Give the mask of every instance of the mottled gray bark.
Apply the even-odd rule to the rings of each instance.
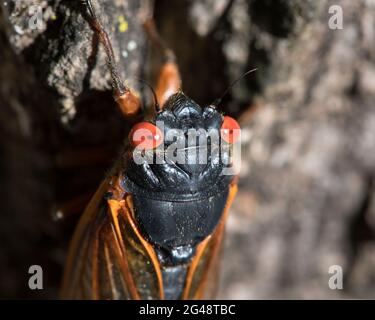
[[[76,217],[55,223],[52,218],[56,207],[80,194],[94,190],[111,165],[111,161],[82,165],[83,158],[79,166],[72,166],[65,160],[68,154],[76,155],[77,150],[102,150],[114,157],[125,136],[129,126],[118,111],[111,96],[111,84],[104,53],[84,16],[85,11],[81,1],[7,1],[1,6],[0,55],[0,78],[1,176],[1,201],[0,232],[2,238],[0,252],[0,296],[7,297],[49,298],[56,297],[68,243]],[[122,76],[137,89],[134,79],[144,77],[145,38],[138,15],[151,4],[147,1],[101,1],[97,9],[105,26],[110,33]],[[43,267],[45,291],[30,291],[27,286],[29,265],[38,264]],[[43,10],[42,29],[30,29],[30,23],[35,23],[35,11],[30,9],[32,5],[41,6]]]
[[[286,39],[276,42],[264,35],[271,48],[269,72],[262,95],[256,100],[256,113],[243,116],[244,135],[243,162],[239,195],[228,224],[229,233],[225,260],[233,263],[225,263],[222,297],[229,298],[374,298],[374,261],[375,256],[374,235],[374,221],[375,117],[374,99],[375,95],[375,7],[373,2],[343,0],[339,1],[313,1],[317,5],[311,12],[310,19]],[[330,30],[328,26],[328,7],[335,4],[342,6],[344,17],[344,30]],[[340,265],[344,273],[343,290],[331,290],[328,285],[329,269],[333,265]]]

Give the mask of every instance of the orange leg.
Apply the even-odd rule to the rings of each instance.
[[[97,34],[101,42],[105,49],[108,61],[108,66],[111,73],[112,81],[114,92],[114,98],[123,114],[127,117],[135,115],[139,112],[141,103],[139,98],[126,86],[124,84],[119,74],[117,65],[115,59],[113,49],[109,37],[97,15],[96,15],[94,7],[91,0],[83,0],[88,10],[88,18],[91,25],[94,30]]]
[[[162,109],[164,104],[168,99],[171,96],[181,90],[181,84],[180,75],[176,63],[172,62],[167,62],[162,65],[159,75],[156,89],[156,93],[158,101]]]
[[[164,104],[168,99],[169,97],[181,90],[181,79],[175,56],[172,50],[167,47],[160,36],[156,29],[154,21],[152,18],[148,18],[144,23],[144,27],[149,37],[153,43],[163,53],[165,60],[160,70],[156,90],[156,94],[158,102],[162,109]]]

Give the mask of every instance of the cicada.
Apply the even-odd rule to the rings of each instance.
[[[204,107],[200,106],[181,91],[181,81],[176,61],[172,52],[164,47],[155,29],[149,24],[148,29],[152,39],[163,48],[166,58],[160,73],[155,93],[155,111],[152,116],[134,125],[114,167],[101,184],[86,208],[75,231],[68,254],[62,289],[62,299],[191,299],[212,298],[215,291],[219,256],[227,215],[237,189],[235,174],[222,172],[234,165],[230,160],[234,145],[238,138],[239,125],[234,119],[221,113],[215,104]],[[90,1],[85,1],[88,15],[91,23],[107,53],[109,69],[113,78],[114,98],[126,117],[139,113],[141,101],[120,79],[110,41]],[[206,137],[205,144],[200,143],[202,135]],[[191,131],[196,132],[195,138],[191,138]]]

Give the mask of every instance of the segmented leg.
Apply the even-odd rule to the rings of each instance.
[[[146,32],[149,37],[154,45],[160,50],[164,56],[164,62],[160,70],[156,90],[156,94],[160,107],[162,108],[167,99],[172,95],[176,93],[181,90],[181,79],[174,52],[169,48],[165,44],[163,40],[160,36],[156,28],[153,18],[151,16],[145,19],[144,26]]]
[[[119,75],[118,68],[116,63],[112,45],[108,35],[103,26],[101,22],[97,16],[93,5],[92,0],[84,0],[84,4],[86,5],[88,13],[88,18],[91,25],[94,30],[97,34],[101,43],[104,47],[106,52],[108,66],[111,73],[113,89],[114,91],[114,97],[122,112],[126,116],[131,116],[136,114],[139,112],[141,103],[139,98],[131,92],[131,91],[124,83]]]

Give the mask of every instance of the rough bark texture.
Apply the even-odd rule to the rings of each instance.
[[[43,29],[30,30],[29,23],[33,16],[29,14],[31,1],[8,2],[2,6],[1,31],[1,65],[0,69],[1,85],[0,101],[1,107],[1,173],[2,177],[1,192],[1,235],[4,239],[1,244],[0,283],[0,294],[5,297],[49,298],[56,297],[68,243],[78,215],[59,221],[52,221],[56,208],[78,195],[90,193],[97,187],[111,163],[128,130],[129,124],[125,122],[112,99],[110,77],[107,71],[105,55],[84,16],[85,11],[81,1],[32,1],[36,5],[44,7]],[[116,56],[120,62],[121,75],[136,87],[134,79],[143,77],[143,63],[145,55],[145,39],[138,15],[151,3],[135,1],[101,1],[97,9],[106,27],[110,31]],[[44,271],[44,290],[30,291],[27,286],[29,265],[40,264]],[[99,160],[87,163],[88,159],[96,158],[99,150]],[[78,158],[82,154],[81,159],[74,164]]]
[[[375,7],[373,2],[343,0],[339,1],[315,1],[310,17],[285,40],[275,41],[270,39],[269,72],[262,94],[257,101],[257,109],[251,118],[244,115],[243,122],[244,133],[243,166],[239,197],[230,219],[226,261],[236,261],[225,265],[223,298],[307,298],[374,297],[374,217],[375,111],[374,107],[375,77],[374,59],[375,55]],[[340,3],[344,14],[344,30],[330,30],[328,26],[328,6]],[[328,285],[329,276],[328,271],[331,265],[340,265],[344,272],[344,290],[331,290]]]
[[[156,0],[155,16],[161,34],[176,52],[181,68],[185,92],[202,105],[218,98],[231,81],[250,68],[257,67],[258,71],[241,82],[228,94],[222,105],[223,110],[240,118],[243,126],[243,158],[239,193],[228,222],[220,298],[311,298],[374,297],[375,278],[372,273],[375,262],[374,230],[375,226],[374,174],[375,154],[375,110],[373,104],[375,92],[375,5],[373,1],[329,0],[306,1],[288,0],[203,0],[178,1]],[[76,222],[76,216],[57,222],[51,218],[56,207],[76,194],[92,191],[101,179],[130,127],[121,117],[112,100],[104,53],[84,17],[80,1],[20,1],[7,1],[0,8],[0,204],[0,298],[56,298],[69,237]],[[97,8],[111,36],[122,75],[130,85],[145,93],[134,78],[154,79],[160,59],[148,46],[141,27],[140,14],[153,5],[148,1],[127,1],[105,0]],[[44,271],[44,291],[30,291],[27,286],[29,265],[40,264]],[[328,284],[330,265],[341,265],[344,272],[344,290],[330,290]],[[340,4],[344,14],[344,30],[330,30],[328,7]],[[29,13],[31,3],[42,6],[45,23],[41,29],[32,30],[28,24],[33,15]],[[77,149],[94,154],[95,162],[72,166],[70,159],[77,159]]]

